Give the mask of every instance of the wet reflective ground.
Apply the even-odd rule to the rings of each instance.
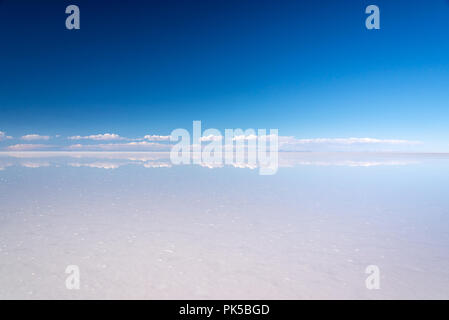
[[[23,152],[0,154],[0,298],[51,298],[66,299],[89,298],[131,298],[170,299],[197,298],[274,299],[333,298],[342,299],[449,298],[449,155],[434,154],[316,153],[280,153],[278,174],[262,177],[254,167],[249,168],[244,163],[222,166],[210,163],[198,165],[171,165],[168,153],[39,153]],[[380,290],[368,290],[365,283],[367,265],[377,265],[380,271]],[[69,265],[77,265],[80,271],[80,290],[67,290],[65,269]]]

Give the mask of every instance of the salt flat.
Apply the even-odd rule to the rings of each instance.
[[[166,153],[70,153],[22,152],[0,154],[0,298],[101,299],[313,299],[317,298],[360,299],[449,298],[449,161],[448,154],[316,153],[280,153],[278,174],[263,177],[245,164],[217,167],[210,164],[173,166]],[[380,290],[367,290],[365,283],[367,265],[377,265],[380,271]],[[69,265],[80,266],[80,290],[67,290],[65,269]]]

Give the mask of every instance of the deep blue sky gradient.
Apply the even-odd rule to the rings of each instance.
[[[423,140],[429,148],[436,151],[449,151],[449,2],[445,0],[424,1],[386,0],[354,1],[263,1],[259,0],[157,1],[22,1],[0,0],[0,130],[14,136],[32,133],[69,136],[110,132],[133,138],[147,134],[169,134],[175,127],[191,128],[192,120],[203,120],[203,127],[228,128],[279,128],[280,135],[293,135],[299,138],[371,137],[385,139]],[[370,31],[365,28],[365,7],[370,4],[379,5],[381,12],[381,30]],[[78,4],[81,11],[81,30],[65,29],[65,7],[70,4]]]

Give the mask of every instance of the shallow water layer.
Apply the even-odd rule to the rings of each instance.
[[[208,163],[197,165],[172,165],[166,153],[21,153],[0,154],[0,298],[111,299],[115,298],[184,299],[286,299],[335,298],[340,299],[449,298],[449,154],[416,154],[280,153],[278,173],[270,176],[260,176],[255,168],[240,164],[220,166]],[[66,267],[76,265],[80,272],[80,290],[69,290],[66,286]],[[380,288],[369,290],[366,285],[368,265],[379,267]]]

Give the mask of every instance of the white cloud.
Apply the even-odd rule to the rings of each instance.
[[[11,139],[13,138],[11,136],[7,136],[5,132],[0,131],[0,141],[2,140]]]
[[[50,138],[50,136],[44,136],[37,134],[29,134],[21,137],[22,140],[30,141],[41,140],[49,140]]]
[[[382,139],[366,137],[362,138],[353,137],[345,138],[309,138],[299,139],[292,136],[278,136],[279,151],[387,151],[399,151],[410,150],[410,146],[416,146],[423,143],[419,141],[394,139]],[[72,136],[67,138],[71,140],[81,140],[104,141],[104,143],[96,144],[76,144],[69,146],[52,146],[40,144],[21,144],[5,147],[5,150],[13,151],[34,150],[45,150],[51,147],[61,150],[100,151],[169,151],[171,148],[169,135],[146,135],[142,138],[136,139],[129,139],[113,133],[105,133],[85,136]],[[267,135],[259,136],[252,134],[237,135],[232,138],[233,142],[244,142],[250,145],[250,141],[260,141],[271,140],[272,135]],[[49,140],[53,137],[37,134],[28,134],[21,137],[22,140],[29,141]],[[200,142],[205,142],[223,141],[225,137],[218,134],[211,134],[200,138]],[[13,138],[0,131],[0,140],[10,139]],[[224,145],[225,150],[231,146]],[[110,140],[112,143],[105,143]],[[113,143],[114,140],[118,142]]]
[[[106,134],[100,134],[85,136],[72,136],[67,139],[74,140],[92,140],[99,141],[118,140],[126,140],[126,138],[124,138],[116,134],[104,133]]]
[[[144,139],[151,141],[170,141],[170,136],[153,135],[146,135],[145,134]]]

